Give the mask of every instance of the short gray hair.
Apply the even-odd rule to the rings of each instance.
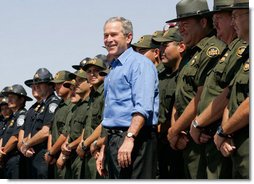
[[[126,35],[130,33],[133,35],[133,28],[132,24],[130,20],[126,19],[123,17],[112,17],[110,18],[106,21],[104,25],[104,30],[107,23],[116,22],[120,22],[122,25],[123,30],[122,31],[124,35]]]

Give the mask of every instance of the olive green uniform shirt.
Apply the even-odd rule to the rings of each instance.
[[[52,144],[54,144],[58,138],[63,132],[63,129],[65,125],[67,116],[70,108],[72,104],[71,103],[70,99],[68,99],[65,101],[61,100],[55,112],[54,118],[53,121],[51,130],[52,138]]]
[[[84,99],[86,100],[80,100],[72,109],[72,114],[71,119],[69,122],[69,141],[67,142],[72,142],[78,138],[82,133],[82,131],[86,123],[87,115],[88,115],[87,111],[88,105],[88,100],[89,98]]]
[[[231,83],[229,87],[230,89],[230,96],[228,105],[229,113],[229,117],[231,117],[236,110],[243,101],[248,97],[249,97],[249,61],[250,63],[249,56],[249,48],[246,48],[246,52],[245,50],[242,57],[240,60],[237,61],[241,62],[245,61],[244,63],[237,74],[236,75],[234,79]]]
[[[87,109],[88,115],[86,121],[85,130],[84,139],[91,135],[92,133],[96,128],[102,121],[103,116],[104,104],[104,84],[102,83],[98,88],[97,90],[92,89],[89,96],[89,106],[88,104]]]
[[[241,56],[247,45],[247,43],[242,40],[238,38],[237,38],[230,43],[226,49],[226,50],[225,54],[221,57],[219,61],[216,65],[210,72],[210,73],[205,82],[198,106],[198,114],[200,114],[209,104],[212,100],[222,92],[225,87],[229,85],[232,80],[237,72],[238,72],[242,63],[237,61]]]
[[[171,119],[171,114],[174,102],[175,94],[176,83],[177,71],[173,72],[169,68],[165,67],[161,62],[157,67],[159,82],[159,96],[160,100],[159,111],[159,123],[165,123],[170,121]]]
[[[199,86],[203,86],[208,72],[215,66],[218,60],[220,55],[227,45],[214,36],[211,37],[206,37],[201,40],[198,44],[191,49],[195,53],[191,59],[187,61],[187,64],[184,65],[179,74],[177,81],[175,96],[175,105],[179,116],[181,115],[186,107],[194,96],[196,95],[197,89]],[[186,63],[184,60],[183,63]]]

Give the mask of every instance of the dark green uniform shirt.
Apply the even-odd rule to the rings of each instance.
[[[240,62],[244,62],[243,66],[241,67],[239,71],[236,75],[229,87],[230,89],[230,96],[228,105],[229,113],[229,117],[231,117],[236,110],[243,101],[248,97],[249,97],[249,48],[247,47],[243,54],[242,58],[237,61]]]
[[[174,96],[175,92],[176,84],[177,71],[173,72],[169,68],[165,67],[161,62],[157,67],[159,82],[159,95],[160,99],[159,112],[159,123],[163,123],[170,122],[171,118],[171,114],[174,102]]]
[[[237,61],[241,56],[247,45],[247,43],[242,40],[237,38],[237,39],[233,40],[226,49],[225,54],[221,57],[219,61],[216,65],[211,71],[205,82],[198,106],[198,114],[200,114],[209,104],[212,100],[222,92],[225,87],[229,85],[232,80],[237,72],[238,72],[242,63]]]
[[[69,141],[67,142],[72,142],[78,138],[82,133],[82,131],[85,125],[88,113],[87,114],[88,102],[89,97],[84,100],[80,100],[72,109],[72,117],[69,123],[69,129],[70,131],[68,132],[69,136]]]
[[[210,37],[206,37],[201,40],[197,45],[192,48],[195,52],[192,58],[184,65],[179,74],[177,81],[175,96],[175,103],[178,114],[180,116],[193,97],[196,95],[197,89],[199,86],[203,86],[208,72],[215,66],[218,60],[220,55],[227,45],[214,36]]]
[[[89,105],[87,109],[88,115],[86,120],[85,129],[84,139],[91,135],[92,133],[96,128],[102,121],[103,116],[104,104],[104,84],[102,83],[98,88],[97,90],[92,89],[89,96]]]
[[[72,104],[71,103],[70,99],[68,99],[65,101],[61,100],[55,112],[55,113],[51,129],[52,139],[52,144],[54,144],[58,138],[63,132],[63,129],[65,125],[67,116],[70,108]]]

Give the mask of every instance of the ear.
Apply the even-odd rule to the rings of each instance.
[[[133,37],[132,33],[128,33],[126,36],[126,40],[127,44],[130,44],[133,38]]]
[[[202,28],[206,28],[207,26],[207,19],[206,18],[202,18],[200,21],[200,23],[202,27]]]
[[[186,45],[182,42],[180,42],[178,46],[179,48],[178,49],[181,54],[186,50]]]
[[[155,57],[156,58],[160,58],[160,49],[156,48],[154,49]]]

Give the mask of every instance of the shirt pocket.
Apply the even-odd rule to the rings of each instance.
[[[184,75],[183,74],[183,79],[186,85],[183,85],[184,90],[188,92],[192,92],[193,90],[196,91],[197,87],[197,85],[195,81],[195,78],[197,74],[197,68],[193,67],[189,67],[188,71],[187,69],[186,71]]]
[[[94,129],[101,123],[102,119],[102,112],[101,108],[103,108],[98,104],[94,104],[93,108],[92,109],[92,118],[91,125],[92,129]]]
[[[236,82],[237,99],[237,100],[239,104],[245,100],[243,99],[246,99],[249,95],[249,71],[244,71],[244,72],[240,74],[237,81]]]

